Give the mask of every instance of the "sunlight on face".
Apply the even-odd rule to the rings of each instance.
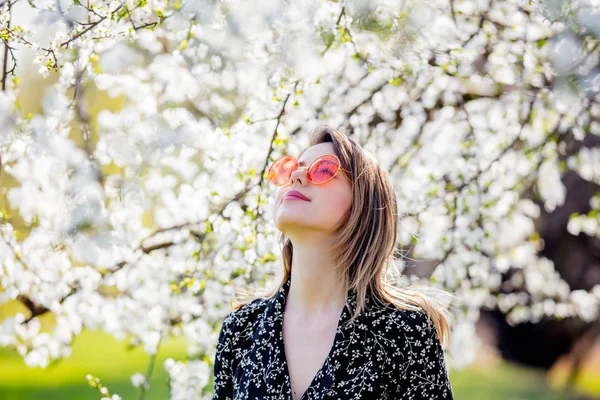
[[[334,178],[323,184],[313,184],[308,180],[307,169],[299,169],[292,173],[290,182],[280,187],[277,193],[274,208],[274,221],[277,228],[291,238],[305,238],[317,232],[327,232],[332,233],[335,226],[350,209],[352,202],[352,184],[343,172],[339,171]],[[301,167],[308,167],[318,157],[328,154],[335,154],[332,142],[316,144],[302,152],[298,159]],[[307,197],[309,201],[285,198],[285,195],[291,190],[297,190]]]

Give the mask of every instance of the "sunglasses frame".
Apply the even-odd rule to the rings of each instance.
[[[278,185],[273,183],[269,180],[270,183],[275,186],[283,186],[291,181],[291,174],[295,171],[301,169],[305,169],[310,170],[314,163],[318,161],[323,157],[327,156],[331,156],[335,158],[338,162],[339,166],[337,171],[332,177],[327,180],[323,182],[316,183],[311,181],[307,173],[307,178],[310,182],[314,184],[319,185],[326,183],[330,181],[336,177],[340,170],[345,174],[347,178],[351,183],[351,180],[348,174],[351,172],[342,168],[340,159],[334,154],[325,154],[318,157],[308,166],[303,167],[298,165],[297,168],[293,170],[290,174],[290,179],[286,182]],[[268,170],[269,172],[273,166],[279,161],[285,158],[292,157],[295,159],[297,164],[299,164],[299,160],[295,156],[291,155],[287,155],[280,157],[273,162],[270,166]]]

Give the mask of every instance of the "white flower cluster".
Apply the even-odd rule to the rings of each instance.
[[[170,400],[186,400],[202,398],[199,394],[203,392],[203,390],[208,384],[211,371],[211,366],[204,361],[200,360],[183,362],[174,360],[171,357],[164,362],[164,367],[169,374],[170,380]]]

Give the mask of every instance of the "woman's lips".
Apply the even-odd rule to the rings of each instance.
[[[290,199],[292,200],[296,200],[309,201],[307,200],[306,200],[295,195],[286,195],[284,199],[286,200]]]
[[[285,194],[285,198],[291,198],[303,200],[307,201],[311,201],[303,193],[297,190],[290,190]]]

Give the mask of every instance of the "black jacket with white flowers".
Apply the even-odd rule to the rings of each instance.
[[[442,348],[433,324],[424,312],[400,310],[392,304],[378,305],[367,297],[366,307],[355,322],[349,320],[356,307],[356,292],[350,290],[338,324],[333,345],[327,358],[302,396],[302,400],[315,399],[349,399],[453,400],[453,392],[448,376]],[[288,400],[292,398],[290,380],[285,357],[282,329],[283,311],[291,282],[289,278],[275,296],[269,299],[257,299],[228,314],[221,326],[214,363],[214,400],[236,399],[251,399]]]

